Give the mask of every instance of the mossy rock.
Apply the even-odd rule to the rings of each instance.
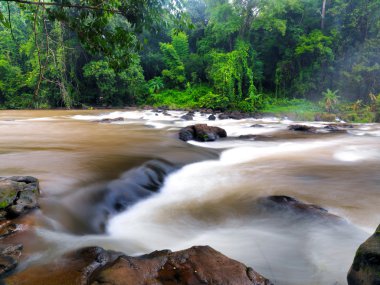
[[[357,251],[351,268],[348,274],[347,280],[349,285],[380,285],[380,224],[375,233],[366,241],[361,245]]]
[[[38,181],[36,178],[29,176],[15,176],[7,178],[0,178],[0,219],[11,218],[18,216],[26,212],[31,209],[38,207],[39,185]]]

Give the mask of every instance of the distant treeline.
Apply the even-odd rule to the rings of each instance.
[[[106,1],[106,8],[95,1],[86,0],[88,8],[20,4],[16,1],[0,2],[0,108],[40,108],[98,106],[118,106],[142,104],[152,104],[174,100],[183,106],[242,110],[251,111],[260,109],[266,101],[272,98],[302,98],[317,101],[327,94],[332,94],[344,101],[370,103],[380,92],[380,0],[188,0],[166,10],[163,0],[140,6],[147,1]],[[136,10],[134,15],[126,13],[132,7]],[[77,1],[62,1],[73,6]]]

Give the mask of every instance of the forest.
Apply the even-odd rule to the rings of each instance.
[[[65,0],[48,2],[0,1],[0,106],[5,109],[42,108],[83,108],[141,106],[145,105],[195,109],[236,110],[247,112],[274,111],[289,107],[332,113],[345,113],[351,121],[372,121],[380,119],[380,0],[190,0],[173,2],[159,1],[102,1],[98,0],[76,1]]]

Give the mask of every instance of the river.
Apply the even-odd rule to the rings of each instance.
[[[0,111],[0,176],[29,175],[39,178],[41,188],[40,209],[35,212],[35,232],[38,242],[27,244],[28,257],[20,266],[20,271],[30,264],[73,248],[88,245],[97,245],[135,255],[162,249],[180,250],[195,245],[210,245],[219,251],[252,267],[278,285],[321,285],[346,284],[346,276],[358,246],[373,233],[380,220],[380,124],[357,124],[346,133],[330,134],[304,134],[288,131],[287,127],[296,122],[275,118],[207,121],[207,116],[197,113],[194,119],[198,123],[205,123],[225,128],[230,138],[208,143],[183,142],[178,139],[178,129],[195,122],[179,119],[185,112],[169,111],[170,116],[150,111],[100,110],[50,111]],[[165,160],[175,165],[177,170],[167,176],[159,192],[140,201],[119,214],[112,216],[104,226],[105,233],[98,233],[94,226],[91,205],[96,207],[98,189],[108,189],[133,169],[153,160]],[[270,195],[287,195],[307,203],[317,204],[345,220],[338,223],[330,223],[317,218],[306,218],[296,213],[288,212],[283,214],[259,211],[257,200]],[[125,120],[108,123],[93,122],[102,119],[121,117]],[[323,132],[324,122],[308,122]],[[239,135],[258,135],[255,139],[249,138],[241,139]]]

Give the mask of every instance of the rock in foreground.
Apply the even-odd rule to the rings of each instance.
[[[78,285],[86,284],[97,285],[103,284],[124,285],[141,285],[146,284],[169,285],[175,284],[190,285],[207,284],[224,285],[271,285],[269,281],[249,267],[227,257],[207,246],[197,246],[183,251],[173,252],[168,250],[158,251],[138,257],[132,257],[95,247],[87,248],[70,253],[63,258],[50,264],[47,269],[46,265],[31,267],[6,279],[6,284],[21,284]]]
[[[0,178],[0,220],[5,219],[13,218],[24,214],[30,210],[38,207],[39,184],[37,179],[33,177],[29,176],[15,176],[8,178]]]
[[[22,253],[23,245],[15,242],[15,237],[26,227],[14,222],[14,219],[25,214],[31,210],[38,207],[39,184],[36,178],[29,176],[14,176],[9,178],[0,177],[0,278],[2,278],[8,274],[17,267],[19,259]]]
[[[227,137],[227,134],[225,130],[221,128],[217,127],[209,126],[206,124],[195,124],[197,125],[192,125],[184,128],[180,130],[179,134],[179,138],[184,141],[193,140],[205,142],[208,141],[214,141],[218,139],[218,138],[222,138]]]
[[[357,251],[351,268],[348,274],[347,280],[349,285],[380,285],[380,224],[375,233],[366,241],[361,245]]]

